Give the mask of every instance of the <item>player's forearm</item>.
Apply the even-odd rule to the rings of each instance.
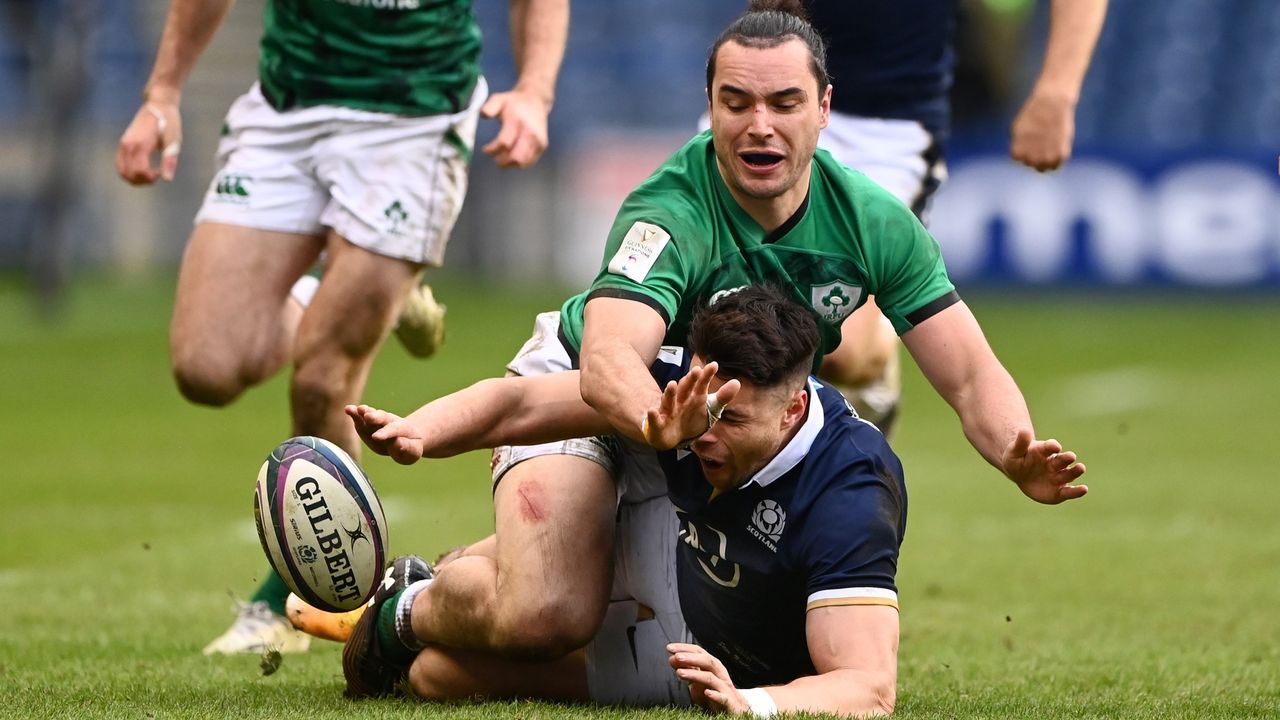
[[[1106,14],[1108,0],[1052,0],[1049,32],[1043,65],[1032,92],[1033,95],[1047,95],[1063,100],[1075,106]]]
[[[896,699],[896,678],[893,673],[876,673],[841,668],[817,675],[799,678],[785,685],[765,688],[781,713],[808,712],[836,714],[850,716],[877,716],[890,715],[894,710]]]
[[[959,301],[903,334],[902,340],[931,384],[957,413],[967,439],[988,462],[1004,473],[1003,453],[1020,429],[1031,429],[1031,422],[1025,401],[1015,382],[993,352],[976,320],[965,303]]]
[[[1020,429],[1034,429],[1024,397],[1007,370],[993,356],[988,364],[972,376],[964,389],[955,394],[953,405],[960,419],[966,437],[974,447],[991,465],[1008,475],[1003,465],[1003,453]]]
[[[577,393],[577,373],[566,373],[561,377],[543,376],[535,378],[499,378],[483,380],[467,388],[432,401],[406,417],[424,443],[423,456],[435,458],[449,457],[470,451],[514,444],[533,444],[603,433],[609,426],[581,400]]]
[[[518,74],[515,90],[528,93],[543,100],[549,112],[554,102],[555,86],[567,41],[569,18],[569,0],[510,0],[510,26],[512,47]]]
[[[152,72],[146,85],[145,99],[177,102],[187,79],[196,62],[208,45],[235,0],[173,0],[169,10]]]
[[[584,340],[581,356],[581,395],[583,400],[600,414],[617,431],[635,440],[644,442],[642,427],[648,409],[660,404],[661,392],[645,365],[645,361],[631,345],[621,338],[611,337],[589,343]]]

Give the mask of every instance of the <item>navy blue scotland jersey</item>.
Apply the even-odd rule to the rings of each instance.
[[[778,684],[816,673],[808,652],[805,630],[806,611],[827,605],[897,605],[896,567],[906,521],[907,501],[902,465],[876,427],[856,417],[840,393],[809,378],[810,407],[801,428],[776,457],[738,489],[714,495],[693,453],[675,450],[658,454],[681,525],[677,566],[681,610],[696,641],[722,661],[738,687]],[[681,352],[666,347],[652,368],[660,386],[687,373],[688,361]]]
[[[804,0],[814,28],[828,41],[828,67],[834,88],[831,108],[838,112],[865,117],[917,120],[941,142],[947,134],[949,123],[949,97],[955,65],[953,45],[958,0]]]

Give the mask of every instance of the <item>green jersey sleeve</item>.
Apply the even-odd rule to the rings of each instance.
[[[684,213],[670,202],[657,203],[644,192],[638,190],[624,202],[610,231],[601,267],[588,292],[588,297],[621,297],[645,303],[661,314],[665,323],[670,326],[699,276],[696,269],[702,266],[705,243],[689,242],[694,232],[683,218]]]
[[[867,271],[873,276],[877,304],[892,323],[899,336],[929,316],[960,300],[947,274],[938,244],[909,209],[886,191],[876,187],[884,197],[877,198],[878,212],[864,214],[863,236],[876,240],[867,244]]]

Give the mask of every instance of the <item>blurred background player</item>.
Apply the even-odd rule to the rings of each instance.
[[[439,266],[463,201],[479,115],[500,119],[501,131],[484,149],[502,167],[530,167],[547,145],[547,119],[567,36],[568,0],[512,0],[510,11],[511,35],[520,75],[513,89],[489,97],[479,66],[481,40],[470,0],[361,3],[271,0],[265,7],[258,82],[229,109],[218,153],[218,172],[209,187],[182,260],[170,332],[172,369],[181,393],[194,403],[220,407],[292,363],[291,393],[292,434],[322,436],[357,454],[360,444],[342,408],[360,397],[375,354],[410,297],[403,337],[414,354],[430,354],[441,337],[442,311],[419,281],[426,267]],[[116,161],[120,177],[137,186],[175,178],[181,142],[180,100],[187,77],[229,10],[232,0],[173,0],[140,109],[120,140]],[[271,572],[228,631],[204,648],[205,654],[306,650],[306,638],[293,632],[283,615],[287,586]],[[323,257],[323,277],[318,281],[303,274]]]
[[[955,65],[954,38],[959,0],[803,0],[812,24],[828,42],[828,65],[834,89],[829,123],[820,136],[819,145],[845,164],[869,176],[909,206],[925,222],[929,200],[946,177],[945,149],[950,127],[950,100]],[[1074,134],[1075,109],[1107,8],[1107,0],[1051,0],[1048,38],[1041,69],[1033,88],[1012,123],[1009,153],[1015,160],[1038,171],[1056,170],[1070,157]],[[842,323],[842,344],[824,360],[822,376],[840,386],[862,415],[890,433],[896,419],[901,393],[897,336],[872,299]]]

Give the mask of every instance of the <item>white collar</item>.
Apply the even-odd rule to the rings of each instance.
[[[804,459],[818,435],[825,425],[825,413],[818,395],[815,381],[811,377],[807,379],[808,398],[807,417],[795,435],[763,468],[739,487],[753,483],[761,487],[765,487],[792,469]]]

